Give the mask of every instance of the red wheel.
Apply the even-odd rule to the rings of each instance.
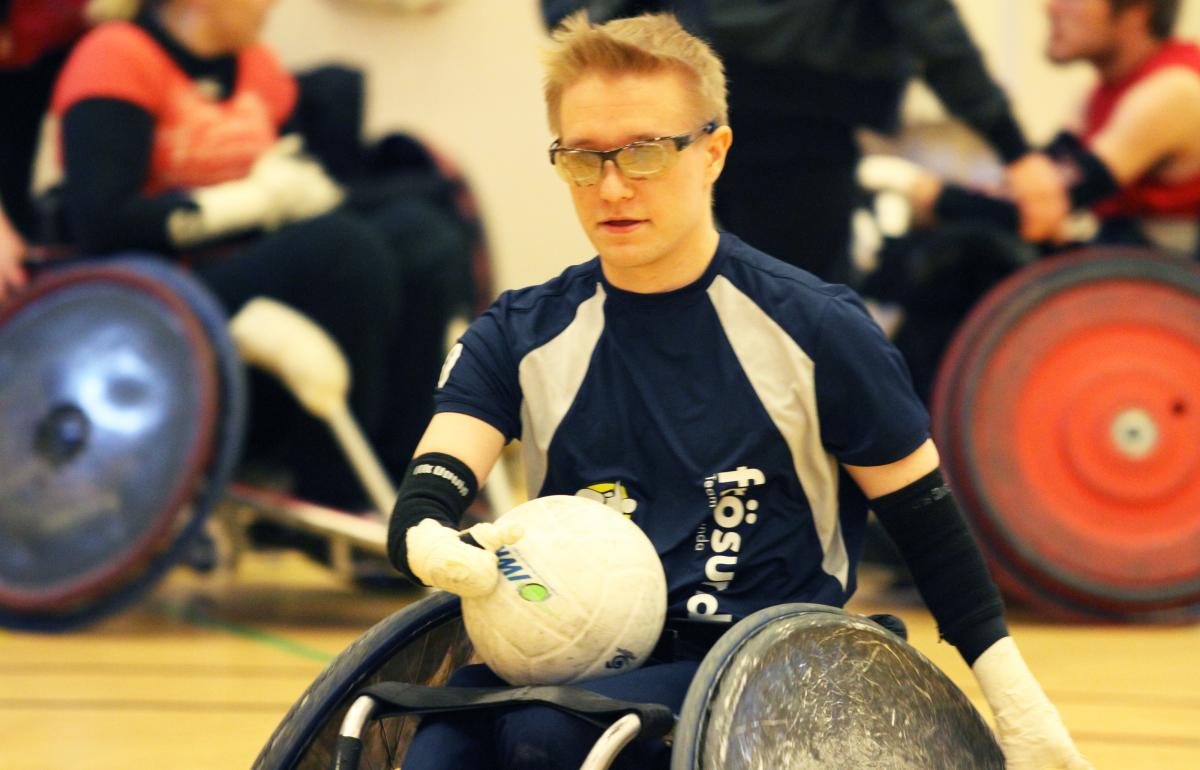
[[[960,493],[1002,584],[1014,594],[1056,611],[1130,618],[1200,606],[1200,347],[1200,269],[1134,252],[1094,252],[1038,264],[1002,284],[969,318],[943,364],[934,404],[934,422],[952,484]]]

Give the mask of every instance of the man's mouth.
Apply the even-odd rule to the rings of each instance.
[[[631,232],[647,220],[620,218],[611,218],[600,222],[601,228],[608,232],[617,234]]]

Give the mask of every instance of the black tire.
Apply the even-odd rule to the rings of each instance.
[[[331,765],[338,731],[347,710],[360,688],[382,681],[399,681],[437,686],[445,683],[451,673],[468,662],[473,651],[462,623],[459,600],[453,595],[439,591],[382,620],[357,639],[325,668],[281,721],[253,765],[253,770],[327,770]],[[403,716],[371,721],[362,734],[361,770],[396,768],[407,750],[419,718]]]

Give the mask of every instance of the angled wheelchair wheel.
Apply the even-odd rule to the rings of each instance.
[[[253,770],[328,770],[333,760],[340,725],[360,689],[375,683],[391,681],[438,686],[471,658],[472,648],[463,626],[458,597],[438,591],[383,620],[357,639],[324,670],[283,718],[253,765]],[[390,770],[399,766],[419,722],[415,716],[400,716],[372,722],[362,736],[363,746],[359,767],[363,770]]]
[[[957,687],[929,660],[897,636],[870,621],[835,608],[808,604],[788,604],[765,609],[744,619],[724,635],[704,659],[687,694],[677,723],[671,770],[737,770],[768,767],[777,770],[818,770],[848,767],[885,770],[943,767],[967,770],[1003,770],[1004,758],[987,724]]]
[[[1008,594],[1051,616],[1139,621],[1193,616],[1200,603],[1200,426],[1200,271],[1195,264],[1167,259],[1142,249],[1090,249],[1038,263],[1003,282],[972,312],[943,360],[932,407],[933,426],[948,476],[974,526],[997,580]]]
[[[240,364],[225,331],[225,317],[218,303],[188,275],[156,259],[127,259],[86,262],[43,269],[27,289],[0,307],[0,624],[31,630],[60,630],[86,623],[130,603],[157,580],[179,558],[223,488],[237,456],[245,410]]]

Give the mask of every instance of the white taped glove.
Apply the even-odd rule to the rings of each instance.
[[[303,154],[303,143],[299,135],[290,135],[280,139],[257,160],[246,178],[194,189],[190,195],[197,208],[174,211],[168,220],[168,233],[175,246],[186,248],[223,236],[249,232],[257,229],[272,230],[286,223],[318,216],[335,208],[344,199],[344,192],[325,172],[319,163]]]
[[[972,665],[972,670],[995,717],[998,738],[1009,770],[1092,770],[1092,766],[1077,749],[1059,715],[1026,665],[1012,637],[1004,637],[987,649]]]
[[[935,204],[943,188],[943,183],[938,177],[918,164],[901,157],[884,155],[871,155],[862,159],[857,166],[857,177],[860,187],[876,195],[876,216],[885,235],[898,237],[908,231],[912,224],[927,226],[932,222]]]
[[[278,219],[273,225],[307,219],[324,214],[337,207],[344,198],[344,192],[316,160],[304,154],[302,137],[292,134],[282,138],[256,161],[251,171],[249,178],[267,190],[272,202],[272,212]]]
[[[482,548],[463,542],[460,538],[461,533],[429,517],[406,531],[407,559],[413,574],[427,585],[468,598],[483,597],[495,588],[499,577],[498,562],[495,551],[520,539],[524,531],[518,523],[504,524],[480,523],[466,530]]]

